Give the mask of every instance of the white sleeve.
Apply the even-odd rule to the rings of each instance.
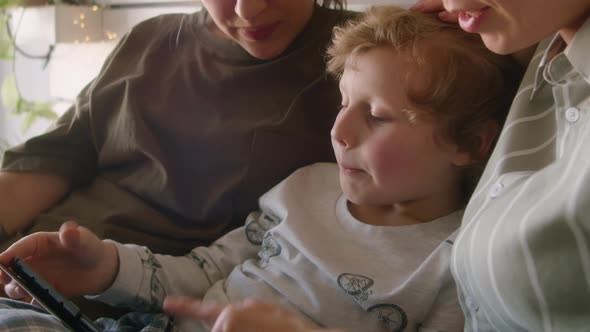
[[[209,288],[217,281],[227,277],[235,267],[250,258],[256,258],[265,232],[277,225],[277,221],[257,211],[250,214],[246,221],[246,225],[230,232],[216,241],[210,247],[197,247],[185,256],[170,256],[151,253],[148,248],[130,244],[124,245],[115,242],[119,257],[119,272],[112,286],[101,294],[88,298],[118,306],[132,306],[137,309],[160,309],[165,296],[178,295],[197,297],[202,297]]]

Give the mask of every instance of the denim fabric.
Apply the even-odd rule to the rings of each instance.
[[[70,331],[57,318],[46,312],[43,308],[23,302],[2,298],[0,301],[0,331],[7,332],[21,332],[26,331],[31,332],[44,331],[42,332]],[[133,312],[123,316],[117,320],[109,318],[100,318],[96,320],[95,324],[106,332],[169,332],[173,330],[172,319],[163,313],[153,313]]]

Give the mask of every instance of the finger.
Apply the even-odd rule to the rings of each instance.
[[[442,0],[418,0],[414,5],[410,7],[411,10],[423,12],[435,12],[444,10]]]
[[[75,249],[79,247],[80,243],[80,233],[78,228],[78,224],[72,221],[67,221],[61,225],[59,232],[59,237],[60,241],[66,248]]]
[[[0,284],[5,285],[6,285],[12,281],[12,278],[8,275],[2,271],[0,271]]]
[[[87,228],[76,224],[75,222],[71,222],[71,225],[75,225],[75,227],[69,226],[72,227],[72,232],[71,234],[73,239],[72,240],[77,242],[72,244],[73,246],[70,248],[74,248],[74,245],[80,255],[83,256],[86,254],[93,254],[97,249],[101,250],[102,242],[97,235]]]
[[[75,257],[83,260],[83,262],[92,265],[95,261],[98,252],[102,251],[102,248],[99,248],[102,244],[101,240],[91,231],[73,221],[69,221],[61,225],[59,233],[60,243],[67,251]]]
[[[206,302],[187,297],[171,296],[165,298],[163,305],[164,310],[168,313],[175,316],[184,317],[205,321],[208,324],[212,325],[223,310],[224,306],[218,304]]]
[[[30,256],[36,252],[43,252],[43,250],[38,250],[38,242],[39,238],[45,236],[45,233],[35,233],[21,239],[10,246],[10,247],[0,254],[0,264],[5,266],[9,266],[13,258],[16,257],[25,258]]]
[[[443,11],[438,14],[439,19],[445,22],[452,23],[458,23],[458,13],[452,13],[447,11]]]
[[[11,282],[5,286],[4,289],[7,296],[13,299],[22,299],[30,295],[20,286],[15,282]]]

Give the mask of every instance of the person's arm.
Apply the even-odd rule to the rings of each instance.
[[[51,207],[62,198],[69,191],[69,184],[67,180],[60,176],[47,174],[5,172],[0,172],[0,224],[5,234],[0,234],[4,236],[10,236],[31,224],[34,217]]]
[[[116,244],[120,265],[119,272],[112,286],[102,294],[89,298],[116,306],[131,306],[137,309],[161,309],[165,297],[169,295],[182,295],[196,298],[202,297],[215,282],[227,277],[236,266],[251,258],[256,258],[261,246],[264,233],[279,223],[261,213],[253,212],[247,218],[246,226],[236,229],[217,240],[210,247],[197,247],[185,256],[171,256],[152,253],[148,248],[130,244],[124,245]]]
[[[103,91],[95,86],[105,86],[112,80],[116,80],[115,74],[130,61],[129,50],[120,55],[127,39],[125,35],[106,60],[98,77],[80,91],[74,103],[47,131],[5,151],[0,160],[0,225],[4,228],[5,236],[10,236],[30,225],[38,214],[50,208],[66,195],[69,190],[84,186],[93,181],[98,172],[100,147],[96,145],[95,135],[108,135],[108,118],[118,109],[107,102],[109,97],[102,97]],[[94,106],[93,102],[94,98],[99,102]]]

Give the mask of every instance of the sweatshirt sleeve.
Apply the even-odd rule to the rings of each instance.
[[[197,247],[185,256],[171,256],[152,253],[148,248],[135,245],[115,243],[119,257],[119,272],[112,286],[101,294],[87,298],[118,306],[131,306],[137,309],[159,310],[165,297],[171,295],[180,295],[200,298],[216,282],[227,277],[235,267],[248,259],[256,258],[259,250],[264,233],[279,223],[275,220],[258,211],[250,214],[247,219],[246,225],[230,232],[216,241],[210,247]]]

